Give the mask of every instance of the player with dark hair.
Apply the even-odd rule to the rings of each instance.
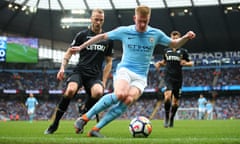
[[[109,40],[104,41],[100,41],[97,43],[87,46],[83,51],[79,52],[80,55],[78,63],[71,74],[66,78],[67,86],[66,90],[63,96],[58,105],[54,121],[44,133],[47,134],[52,134],[57,130],[60,120],[67,109],[71,99],[75,96],[80,88],[84,86],[86,92],[89,98],[85,105],[87,109],[90,109],[96,102],[104,93],[104,89],[108,77],[112,67],[113,45],[113,41]],[[71,47],[80,45],[93,37],[98,34],[103,33],[102,26],[104,22],[104,11],[101,9],[96,9],[92,11],[91,20],[91,26],[87,29],[80,31],[75,37],[72,43],[70,48],[68,48],[65,54],[59,71],[57,75],[57,80],[64,80],[64,72],[69,60],[72,56]],[[105,66],[103,71],[102,68],[105,59]]]
[[[206,108],[207,100],[202,93],[199,95],[198,102],[198,111],[199,113],[198,114],[199,120],[203,120],[205,117],[206,112]]]
[[[122,26],[115,29],[109,32],[102,34],[98,35],[81,45],[77,47],[73,47],[71,51],[76,52],[82,50],[87,46],[94,43],[98,41],[110,39],[113,40],[118,40],[122,41],[123,49],[123,55],[121,61],[117,64],[116,74],[114,78],[114,92],[106,95],[101,98],[87,113],[77,119],[75,123],[76,133],[82,133],[84,125],[96,114],[112,106],[109,110],[92,129],[88,134],[88,136],[97,137],[104,137],[100,134],[99,130],[118,117],[124,112],[126,111],[127,107],[135,101],[142,95],[143,91],[146,86],[147,82],[147,76],[149,68],[150,62],[154,49],[157,44],[161,44],[165,46],[175,47],[179,47],[186,43],[190,39],[195,38],[195,34],[191,30],[185,35],[179,39],[173,40],[162,32],[161,30],[152,27],[148,25],[150,20],[151,10],[148,6],[140,5],[135,10],[135,14],[134,19],[135,25],[126,26]]]
[[[210,100],[207,100],[206,108],[206,112],[207,116],[206,115],[207,119],[208,120],[212,120],[213,118],[213,105]]]
[[[163,60],[159,61],[155,63],[155,67],[159,70],[161,66],[165,66],[165,74],[164,79],[166,87],[165,89],[164,96],[165,119],[164,123],[164,127],[173,127],[174,123],[174,117],[177,111],[179,104],[179,99],[181,96],[182,78],[183,80],[182,70],[182,66],[193,66],[194,62],[190,61],[188,53],[186,49],[182,48],[165,48],[164,51]],[[172,39],[177,39],[181,37],[181,36],[180,32],[176,31],[172,31],[170,35]],[[170,118],[170,122],[169,124],[169,120]],[[171,111],[171,116],[170,114]]]

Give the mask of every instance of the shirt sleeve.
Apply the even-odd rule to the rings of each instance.
[[[160,33],[159,40],[158,40],[161,45],[165,46],[169,46],[169,45],[171,42],[172,41],[170,37],[166,35],[163,31],[159,30]]]
[[[189,62],[190,60],[188,52],[186,49],[182,49],[183,57],[183,59]]]
[[[83,43],[82,40],[84,36],[84,33],[82,32],[80,32],[76,34],[71,44],[70,43],[71,48],[73,46],[78,46],[82,44]]]
[[[111,31],[107,32],[108,39],[115,40],[122,40],[123,36],[124,37],[123,33],[124,35],[123,30],[124,32],[124,27],[119,27]]]

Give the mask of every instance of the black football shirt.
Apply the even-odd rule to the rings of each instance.
[[[186,49],[182,48],[180,48],[175,51],[174,52],[172,48],[166,48],[168,49],[164,49],[164,59],[166,62],[165,72],[165,76],[167,79],[171,79],[175,81],[182,81],[182,66],[180,65],[180,61],[183,60],[190,61],[188,53]]]
[[[102,75],[102,67],[106,56],[113,56],[113,41],[111,40],[105,40],[91,45],[80,51],[79,54],[80,54],[79,61],[75,68],[74,67],[74,72],[79,72],[83,75],[91,77],[95,77],[97,75]],[[88,40],[96,35],[94,32],[89,29],[86,29],[77,33],[71,45],[72,46],[78,46],[82,44]]]

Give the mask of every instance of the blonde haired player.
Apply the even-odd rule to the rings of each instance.
[[[44,132],[44,134],[52,134],[58,129],[60,121],[65,112],[66,112],[72,98],[77,95],[78,90],[83,87],[87,94],[86,96],[87,102],[85,103],[86,109],[90,109],[96,102],[104,93],[104,89],[108,77],[112,67],[113,46],[113,42],[110,40],[103,41],[87,46],[83,51],[79,52],[79,58],[78,63],[73,70],[66,79],[64,78],[65,73],[65,69],[67,66],[68,62],[72,56],[71,47],[72,47],[80,45],[93,37],[98,34],[103,33],[102,27],[104,23],[105,16],[104,15],[104,11],[101,9],[93,9],[91,16],[91,25],[89,28],[82,30],[78,33],[76,35],[72,42],[71,46],[65,53],[61,66],[57,75],[58,80],[66,80],[67,87],[58,105],[57,106],[57,110],[54,119],[52,123]],[[102,69],[104,61],[106,66]]]
[[[166,46],[175,47],[179,47],[186,43],[189,39],[193,39],[195,36],[194,32],[190,31],[180,38],[175,40],[173,40],[160,30],[152,27],[148,25],[150,20],[151,10],[148,6],[142,5],[135,8],[135,14],[133,18],[135,25],[126,26],[122,26],[115,29],[109,32],[104,33],[96,36],[91,39],[83,44],[77,47],[72,47],[72,52],[74,53],[81,50],[91,44],[100,41],[109,39],[114,40],[118,40],[122,41],[123,53],[122,58],[119,64],[117,65],[116,74],[114,78],[114,92],[106,95],[101,98],[87,113],[77,119],[75,123],[76,133],[82,133],[84,125],[96,114],[112,106],[109,110],[95,126],[91,130],[88,134],[88,136],[97,137],[104,137],[99,131],[105,126],[126,111],[128,105],[132,104],[135,101],[142,95],[143,91],[146,86],[147,82],[147,76],[149,68],[150,62],[155,46],[159,44]]]

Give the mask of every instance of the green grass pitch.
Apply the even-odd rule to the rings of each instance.
[[[240,120],[214,120],[210,121],[204,120],[203,121],[197,120],[176,120],[174,128],[163,128],[163,120],[152,120],[153,130],[151,134],[148,138],[132,138],[128,130],[128,125],[131,120],[116,120],[111,123],[101,130],[101,133],[107,137],[105,138],[94,138],[85,136],[87,132],[95,123],[95,121],[90,121],[86,127],[84,133],[79,135],[75,134],[73,126],[74,121],[61,121],[59,128],[54,134],[50,135],[44,135],[43,133],[46,128],[50,125],[51,121],[35,121],[32,123],[25,121],[8,121],[6,122],[0,121],[0,144],[240,144]]]
[[[6,60],[6,62],[15,63],[13,62],[22,63],[37,63],[38,61],[38,49],[36,48],[31,48],[31,47],[18,44],[12,43],[8,43],[7,48],[8,46],[6,54],[7,55]]]

